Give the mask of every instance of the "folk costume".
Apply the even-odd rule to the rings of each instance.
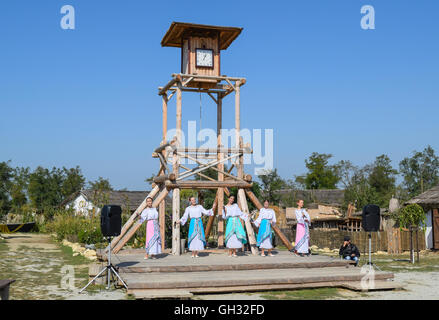
[[[309,253],[309,227],[311,220],[309,215],[305,209],[296,209],[295,212],[297,224],[296,229],[295,249],[298,253],[307,254]],[[305,221],[307,218],[308,222]]]
[[[235,204],[225,206],[226,210],[223,210],[222,216],[225,221],[226,219],[226,228],[225,239],[226,247],[230,249],[238,249],[243,247],[243,245],[247,243],[246,234],[240,219],[247,220],[248,216],[240,210],[239,206],[235,202]]]
[[[191,206],[187,207],[183,216],[180,221],[181,225],[184,225],[190,218],[190,222],[188,236],[188,247],[190,251],[197,251],[204,250],[204,246],[206,245],[206,241],[204,231],[203,224],[201,219],[202,215],[211,216],[213,215],[213,209],[207,210],[200,205]]]
[[[259,231],[257,237],[257,246],[263,249],[273,249],[272,240],[272,224],[276,224],[276,218],[274,210],[270,209],[262,208],[260,211],[258,218],[253,223],[258,227],[259,227]]]
[[[151,255],[156,255],[161,253],[161,238],[159,225],[158,220],[159,215],[156,208],[147,208],[142,211],[140,218],[140,222],[142,223],[147,220],[146,229],[146,237],[145,246],[146,254]]]

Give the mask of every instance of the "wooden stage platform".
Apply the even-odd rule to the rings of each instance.
[[[365,275],[361,273],[361,267],[355,267],[348,262],[340,259],[321,255],[312,255],[308,257],[298,257],[287,251],[276,251],[274,257],[268,257],[254,256],[247,252],[231,258],[224,253],[201,252],[199,258],[191,258],[191,253],[186,253],[180,256],[174,256],[166,253],[161,255],[156,259],[143,260],[144,250],[121,250],[112,260],[113,264],[119,269],[119,273],[128,286],[128,293],[139,299],[170,298],[188,299],[194,294],[222,293],[231,292],[254,292],[272,290],[283,290],[326,287],[343,287],[353,290],[368,291],[361,286],[361,280]],[[400,284],[393,282],[393,273],[375,271],[374,287],[368,290],[385,290],[401,288]]]

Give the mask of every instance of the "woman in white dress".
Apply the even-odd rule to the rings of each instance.
[[[224,206],[224,209],[222,215],[223,219],[227,221],[226,228],[225,238],[226,246],[229,250],[228,251],[228,257],[237,257],[236,253],[237,249],[242,248],[245,243],[247,243],[246,234],[241,222],[240,219],[246,220],[248,219],[248,215],[242,212],[239,207],[234,201],[236,196],[231,195],[228,200],[228,204]]]
[[[141,224],[147,220],[146,229],[146,235],[145,248],[146,254],[144,259],[149,259],[150,255],[152,258],[153,256],[161,253],[161,240],[160,229],[158,221],[158,215],[157,209],[152,207],[153,201],[149,196],[146,200],[146,207],[139,216]]]
[[[275,225],[276,221],[276,216],[274,210],[269,208],[269,201],[265,199],[264,204],[264,208],[261,209],[258,218],[253,222],[258,228],[259,226],[259,231],[257,237],[257,246],[259,246],[261,250],[261,256],[265,257],[265,252],[264,248],[268,250],[268,255],[273,256],[271,252],[273,248],[272,241],[272,225]]]
[[[191,206],[187,207],[183,216],[177,223],[184,225],[190,218],[190,222],[188,236],[188,247],[191,252],[192,250],[192,258],[199,257],[198,254],[199,251],[204,250],[204,246],[206,245],[206,241],[204,231],[203,224],[201,219],[202,215],[211,216],[213,215],[213,209],[208,210],[204,209],[201,205],[197,205],[195,197],[190,197]]]
[[[303,209],[304,201],[300,199],[297,203],[297,208],[295,211],[296,219],[297,223],[296,228],[295,251],[296,255],[298,254],[303,257],[305,254],[309,257],[309,226],[311,222],[310,216],[304,208]]]

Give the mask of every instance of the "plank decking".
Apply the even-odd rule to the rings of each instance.
[[[120,275],[128,285],[128,293],[140,299],[170,298],[187,299],[191,298],[193,294],[202,294],[226,292],[252,292],[270,290],[283,290],[325,287],[341,287],[353,290],[369,290],[360,284],[365,275],[359,267],[354,267],[347,261],[327,256],[313,255],[309,257],[298,257],[287,251],[278,251],[274,257],[264,257],[247,254],[231,259],[224,254],[202,252],[200,258],[191,258],[190,253],[179,256],[164,254],[155,259],[144,260],[142,251],[131,250],[124,253],[123,251],[111,260],[118,267]],[[376,271],[374,275],[375,286],[373,290],[401,288],[400,284],[393,282],[393,273]]]

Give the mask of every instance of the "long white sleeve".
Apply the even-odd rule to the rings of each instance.
[[[296,219],[297,223],[303,224],[305,223],[304,220],[302,212],[302,210],[300,210],[296,209],[295,211]]]
[[[260,210],[258,217],[254,222],[254,223],[258,228],[262,220],[262,214]]]
[[[148,210],[144,209],[141,214],[140,217],[140,221],[138,222],[143,223],[147,218],[147,211]]]
[[[189,208],[188,206],[185,210],[183,217],[180,220],[180,224],[183,225],[187,222],[189,215]]]
[[[206,210],[203,206],[199,205],[200,209],[201,209],[201,213],[207,216],[211,216],[213,215],[213,211],[212,209]]]
[[[276,215],[274,210],[272,210],[272,217],[273,215],[272,220],[272,224],[275,225],[277,221],[276,219]]]
[[[309,225],[311,222],[311,220],[309,214],[308,213],[304,208],[304,213],[306,217],[306,220],[307,218]]]

